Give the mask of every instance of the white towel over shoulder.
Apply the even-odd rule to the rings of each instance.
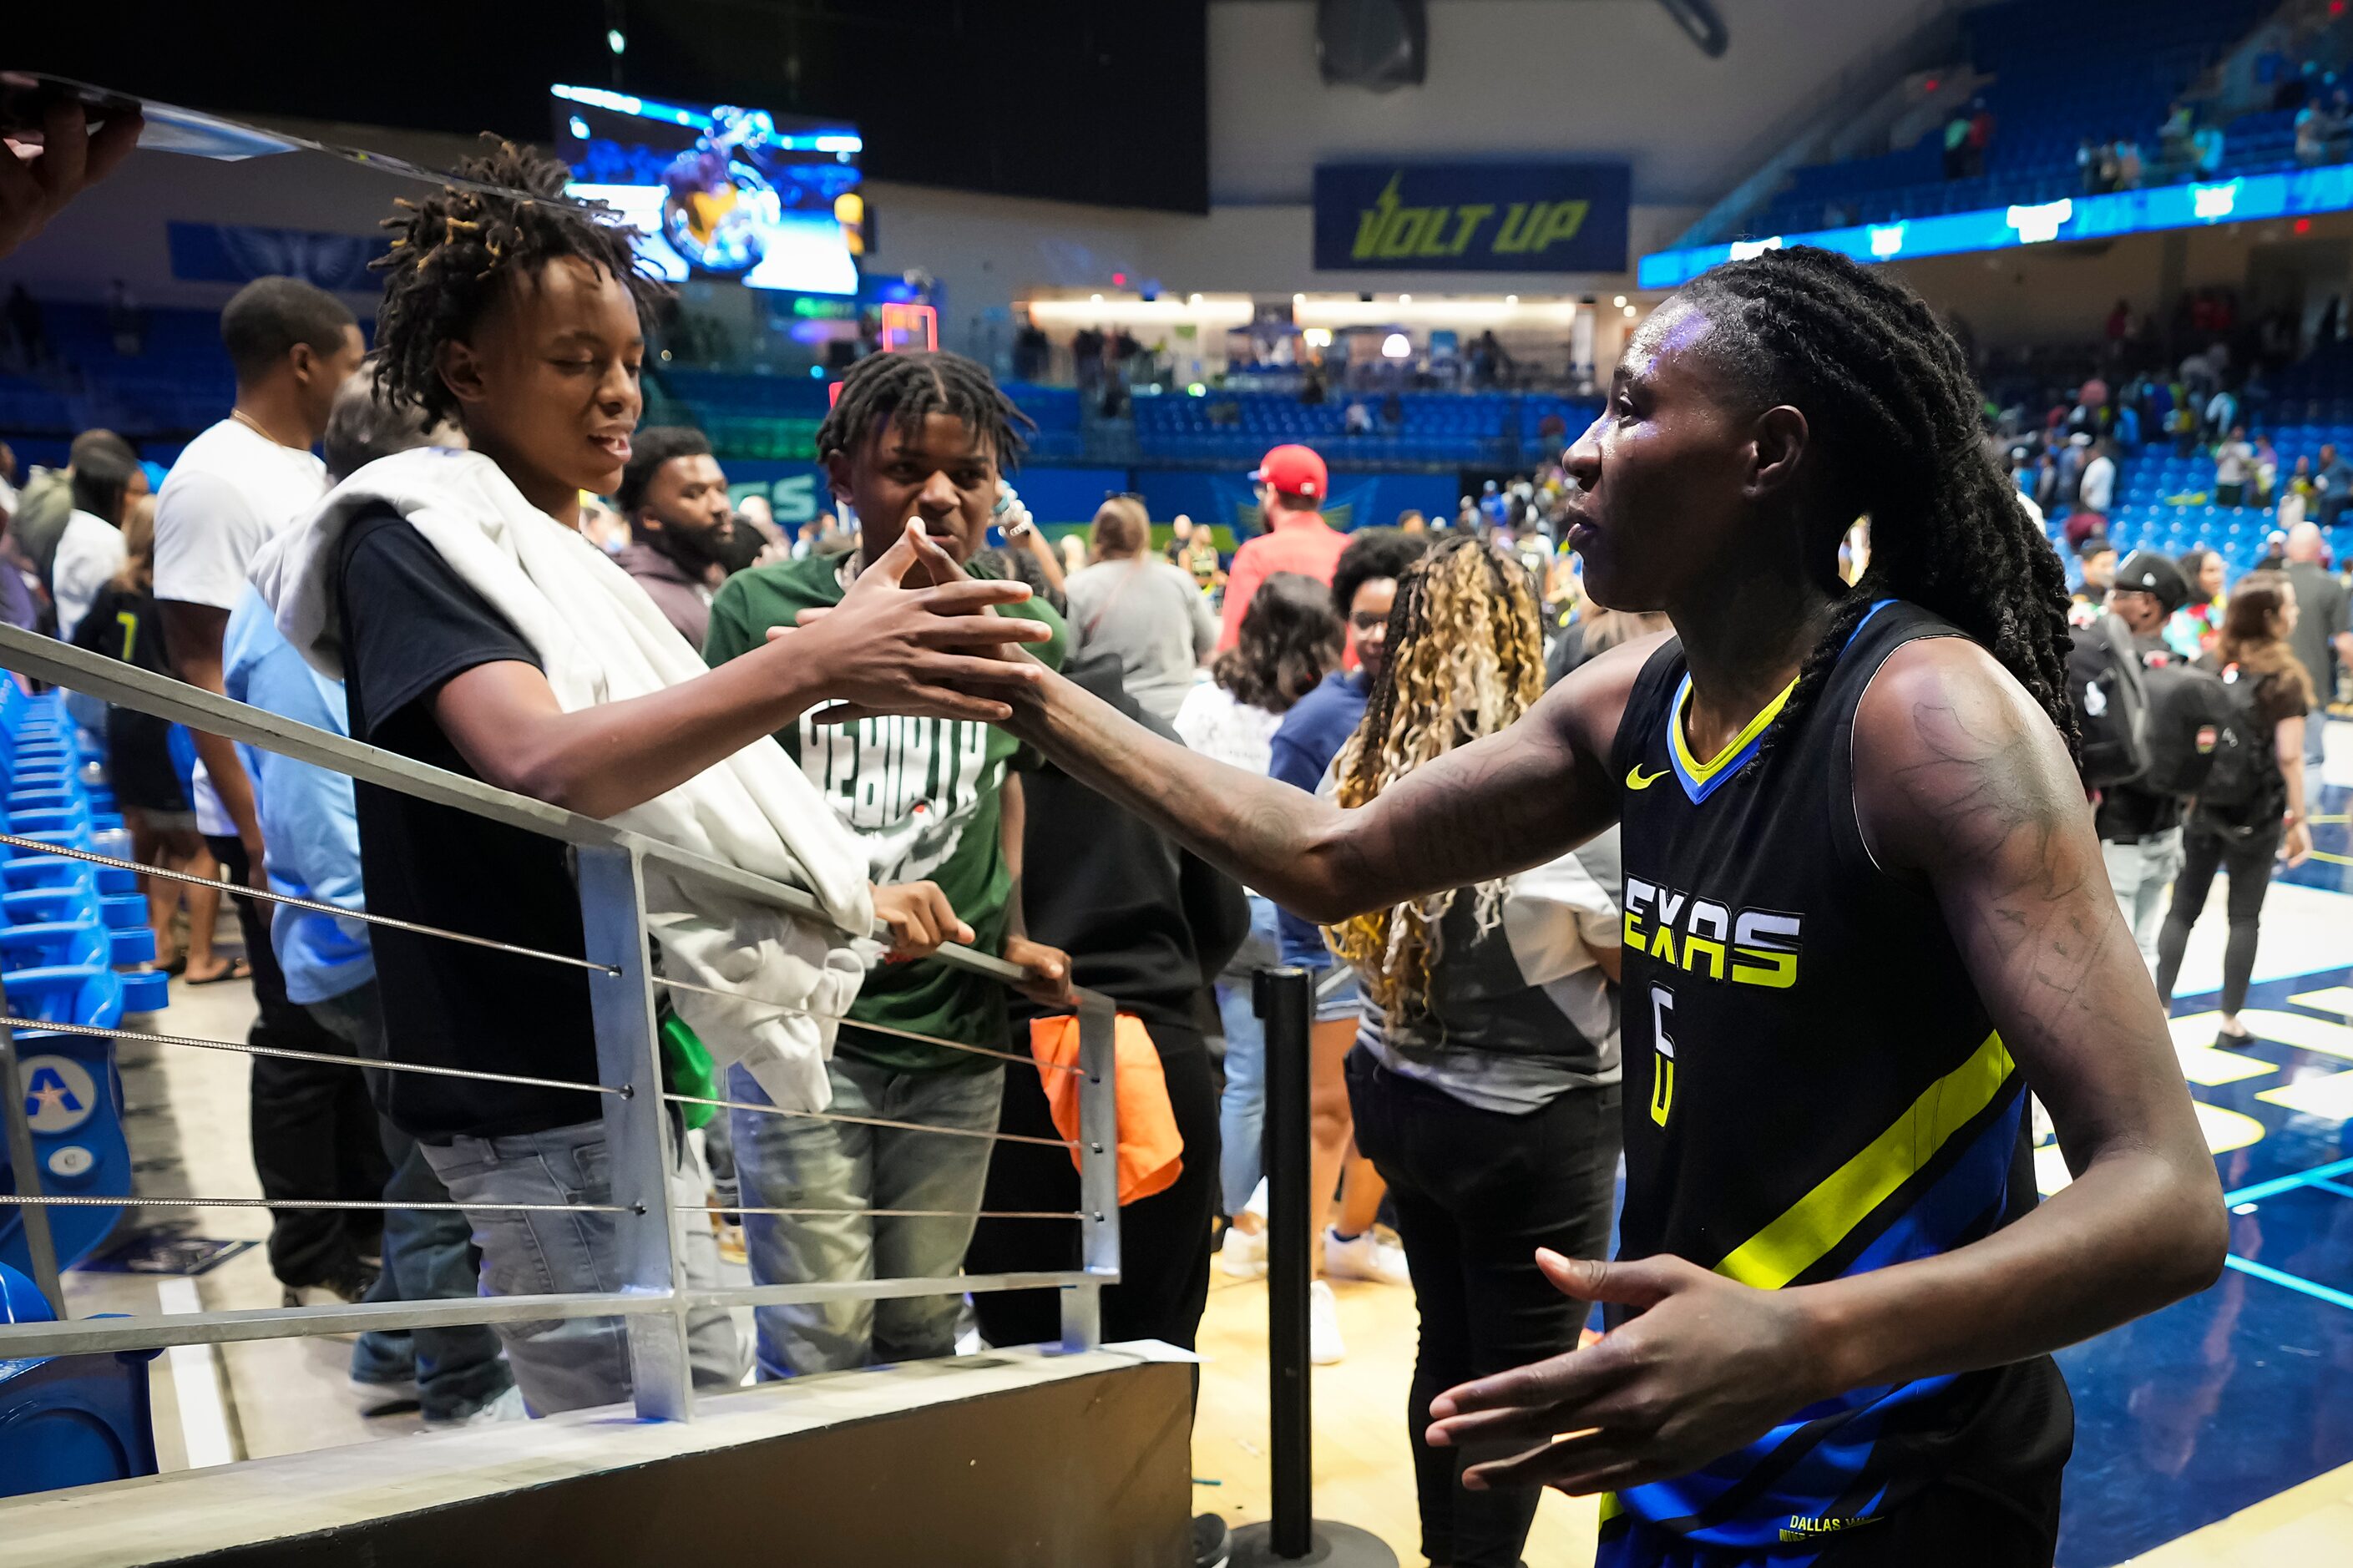
[[[334,578],[343,529],[361,512],[389,503],[536,651],[559,704],[568,711],[643,695],[705,674],[703,662],[632,579],[583,537],[530,504],[496,464],[479,454],[437,448],[406,451],[363,467],[256,558],[251,578],[275,611],[279,628],[315,668],[340,679],[344,648]],[[821,1110],[830,1100],[826,1070],[836,1026],[819,1016],[845,1013],[864,975],[860,952],[837,933],[647,864],[649,921],[662,947],[666,973],[731,994],[728,1000],[673,990],[674,1007],[723,1066],[740,1059],[778,1107]],[[810,891],[842,929],[864,933],[873,920],[865,852],[783,750],[764,738],[662,795],[612,818],[617,826]]]

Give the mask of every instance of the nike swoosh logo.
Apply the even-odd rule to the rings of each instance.
[[[1646,789],[1665,775],[1666,770],[1662,768],[1645,776],[1638,763],[1630,769],[1625,781],[1627,788],[1637,791]]]

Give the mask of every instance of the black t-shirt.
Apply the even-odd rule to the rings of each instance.
[[[1023,907],[1029,935],[1070,953],[1075,984],[1103,992],[1149,1024],[1193,1025],[1197,999],[1233,956],[1249,931],[1249,907],[1240,886],[1133,815],[1050,763],[1022,775],[1027,814]],[[1063,672],[1072,682],[1169,740],[1178,739],[1168,726],[1143,710],[1126,691],[1117,658],[1099,651],[1071,661]],[[1024,1020],[1050,1012],[1015,999],[1014,1015]]]
[[[478,777],[435,720],[432,700],[447,680],[480,664],[512,660],[539,666],[534,650],[389,507],[353,520],[343,542],[336,580],[345,636],[348,709],[353,738],[467,777]],[[575,958],[584,953],[580,906],[562,842],[361,782],[354,788],[364,876],[370,911]],[[380,926],[371,929],[391,1060],[586,1082],[596,1079],[587,974],[571,967]],[[571,1091],[397,1073],[379,1075],[382,1111],[406,1133],[427,1142],[524,1133],[589,1121],[601,1113],[596,1097]]]

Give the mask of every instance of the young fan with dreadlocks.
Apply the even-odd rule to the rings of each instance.
[[[902,527],[918,527],[929,581],[959,584],[975,569],[1008,465],[1022,450],[1021,416],[977,363],[950,353],[873,354],[852,367],[817,439],[832,490],[861,521],[862,552],[776,563],[732,576],[713,600],[704,655],[722,672],[761,655],[769,639],[809,614],[823,626],[886,561]],[[805,713],[777,727],[777,738],[864,846],[875,879],[935,881],[974,934],[965,939],[1029,970],[1040,998],[1057,1000],[1068,987],[1068,956],[1025,935],[1019,898],[1024,806],[1012,736],[997,725],[953,717],[910,716],[885,704],[870,704],[855,724]],[[955,1274],[962,1267],[988,1170],[987,1140],[738,1111],[732,1124],[744,1205],[837,1212],[744,1216],[753,1275],[762,1285]],[[933,961],[914,961],[870,973],[828,1064],[837,1110],[981,1133],[997,1129],[1004,1068],[992,1058],[926,1043],[919,1036],[1004,1051],[1010,1037],[1005,995],[997,982]],[[953,1352],[958,1314],[953,1296],[756,1308],[759,1364],[766,1376],[807,1373]],[[1038,599],[1002,607],[1050,636],[1039,655],[1057,666],[1066,641],[1062,618]],[[857,1218],[867,1208],[946,1211],[944,1216]],[[736,1073],[730,1098],[759,1103],[760,1088]]]
[[[1540,866],[1618,822],[1625,868],[1625,1197],[1618,1262],[1539,1254],[1539,1266],[1572,1299],[1609,1303],[1616,1327],[1600,1343],[1462,1385],[1433,1400],[1430,1442],[1479,1451],[1464,1484],[1608,1492],[1601,1561],[1715,1567],[1818,1543],[1820,1564],[2049,1563],[2072,1416],[2050,1352],[2181,1298],[2214,1279],[2227,1245],[2219,1191],[2152,986],[2112,895],[2072,753],[2060,565],[1984,451],[1978,394],[1959,345],[1917,298],[1880,270],[1799,247],[1720,266],[1657,310],[1630,340],[1602,414],[1566,455],[1571,539],[1597,604],[1668,613],[1675,635],[1621,645],[1575,671],[1507,729],[1432,760],[1352,810],[1169,746],[1052,678],[1014,696],[1016,732],[1281,904],[1332,922]],[[2023,1111],[2029,1085],[2052,1114],[2073,1182],[2038,1207]],[[1858,515],[1872,520],[1870,570],[1851,591],[1837,574],[1838,543]]]
[[[504,146],[457,167],[461,181],[402,208],[378,329],[383,395],[461,426],[470,450],[418,449],[365,464],[256,564],[255,582],[305,658],[344,672],[354,739],[594,816],[623,818],[771,875],[796,859],[836,920],[879,916],[901,947],[923,951],[963,931],[936,888],[869,889],[851,846],[810,798],[803,823],[791,819],[798,774],[756,742],[827,702],[979,721],[1008,713],[972,645],[1030,635],[996,625],[989,607],[1026,598],[1027,589],[997,584],[904,584],[917,554],[912,537],[891,545],[827,620],[710,671],[627,575],[577,533],[583,493],[614,490],[630,455],[650,286],[634,271],[628,230],[560,195],[566,171],[545,156]],[[473,1218],[487,1294],[607,1289],[623,1271],[610,1219],[568,1207],[611,1201],[602,1121],[592,1100],[547,1083],[597,1079],[587,976],[512,950],[581,954],[583,911],[562,843],[361,782],[354,792],[367,900],[373,913],[491,937],[507,948],[460,945],[378,925],[374,948],[393,1060],[517,1076],[517,1082],[385,1074],[379,1101]],[[500,1324],[517,1383],[535,1414],[608,1403],[630,1394],[628,1339],[618,1319]],[[697,1384],[731,1387],[742,1373],[742,1352],[723,1310],[691,1314],[689,1335]],[[747,961],[765,985],[811,973],[788,942],[741,922],[703,927]],[[668,968],[712,949],[683,947],[695,910],[652,910]],[[690,1229],[688,1276],[716,1278],[710,1236]],[[743,1024],[785,1072],[797,1068],[763,1016]],[[817,1044],[784,1032],[817,1080]],[[672,1191],[699,1206],[703,1194],[679,1166]]]
[[[1356,1044],[1345,1063],[1356,1144],[1385,1179],[1409,1268],[1420,1327],[1408,1414],[1426,1557],[1459,1568],[1511,1568],[1519,1563],[1538,1498],[1532,1489],[1469,1491],[1461,1483],[1463,1455],[1421,1443],[1432,1400],[1451,1386],[1573,1349],[1586,1315],[1583,1304],[1554,1289],[1535,1259],[1538,1246],[1569,1258],[1598,1256],[1608,1245],[1620,1145],[1617,979],[1620,954],[1617,830],[1610,829],[1544,867],[1379,909],[1329,930],[1330,946],[1355,967],[1366,994]],[[1541,614],[1521,563],[1472,537],[1443,541],[1400,579],[1381,669],[1362,724],[1335,762],[1339,805],[1359,809],[1436,759],[1515,723],[1544,691]]]

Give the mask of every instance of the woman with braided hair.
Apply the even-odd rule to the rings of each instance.
[[[1016,731],[1282,905],[1328,922],[1512,876],[1620,826],[1624,866],[1624,1205],[1618,1261],[1536,1255],[1563,1294],[1608,1305],[1613,1330],[1599,1343],[1467,1384],[1432,1400],[1429,1441],[1471,1453],[1467,1488],[1547,1485],[1604,1494],[1604,1563],[2048,1564],[2073,1416],[2050,1352],[2204,1288],[2227,1246],[2219,1189],[2152,986],[2112,895],[2072,752],[2062,571],[1983,449],[1978,394],[1959,345],[1920,300],[1882,271],[1798,247],[1722,265],[1660,308],[1629,341],[1603,412],[1565,455],[1570,539],[1596,604],[1668,615],[1674,633],[1620,645],[1576,670],[1504,730],[1440,754],[1353,808],[1227,769],[1157,740],[1052,678],[1013,696]],[[2073,1181],[2038,1206],[2023,1110],[2029,1085],[2051,1112]],[[1870,518],[1873,557],[1852,590],[1838,575],[1838,543],[1859,515]]]
[[[1366,1002],[1345,1071],[1357,1144],[1388,1184],[1415,1291],[1420,1335],[1408,1411],[1426,1557],[1457,1568],[1514,1568],[1536,1511],[1534,1489],[1466,1490],[1461,1454],[1420,1443],[1432,1400],[1452,1385],[1573,1350],[1587,1310],[1551,1285],[1535,1260],[1539,1246],[1567,1257],[1598,1257],[1608,1245],[1620,1138],[1617,983],[1620,957],[1616,830],[1611,829],[1542,867],[1362,914],[1326,932],[1332,946],[1358,971]],[[1360,808],[1422,766],[1517,721],[1544,690],[1540,611],[1519,562],[1466,536],[1442,542],[1402,578],[1365,721],[1335,761],[1338,801]]]

